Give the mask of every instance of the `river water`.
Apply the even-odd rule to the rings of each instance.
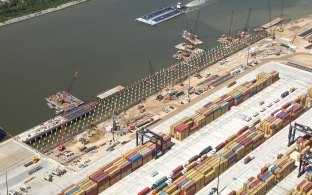
[[[249,8],[252,8],[250,23],[252,28],[268,22],[268,6],[266,0],[209,0],[204,5],[193,7],[191,11],[184,15],[152,27],[135,21],[136,18],[162,7],[177,4],[176,0],[91,0],[91,1],[56,12],[0,28],[0,125],[12,134],[20,133],[54,116],[54,112],[47,107],[44,98],[56,92],[67,88],[76,70],[81,70],[71,91],[73,95],[83,100],[92,100],[101,92],[120,84],[126,85],[150,73],[148,61],[151,61],[155,71],[175,63],[171,56],[176,51],[174,46],[182,41],[181,32],[184,28],[194,29],[198,10],[200,11],[197,33],[204,42],[202,48],[211,48],[217,44],[216,39],[223,33],[228,31],[231,11],[235,9],[233,30],[241,29],[245,24]],[[285,0],[284,7],[284,13],[287,17],[295,19],[312,13],[312,0]],[[280,15],[281,0],[271,0],[272,18]]]

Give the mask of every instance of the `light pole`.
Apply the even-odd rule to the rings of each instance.
[[[190,75],[188,72],[188,102],[190,102],[191,101],[190,96]]]
[[[248,67],[249,63],[248,65],[249,61],[248,63],[249,59],[250,51],[250,43],[246,43],[248,46],[247,59],[247,63],[246,64]]]
[[[9,195],[8,185],[7,178],[7,169],[6,172],[6,183],[7,195]]]
[[[195,67],[195,65],[188,64],[188,63],[184,61],[184,64],[189,67],[188,70],[187,74],[188,72],[188,91],[187,89],[188,95],[188,102],[191,102],[190,95],[190,91],[189,93],[190,89],[190,75],[191,77],[190,72],[190,68]]]
[[[218,172],[217,185],[217,194],[219,195],[219,182],[220,170],[221,156],[221,154],[219,154],[219,163],[218,168],[219,166],[218,170],[219,168]]]
[[[9,195],[8,183],[7,178],[7,172],[8,172],[6,168],[6,185],[7,195]],[[1,127],[0,128],[2,131],[3,131],[12,138],[14,137],[4,129]]]

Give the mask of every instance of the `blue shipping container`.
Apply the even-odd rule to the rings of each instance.
[[[137,161],[142,158],[142,155],[141,154],[137,154],[128,160],[132,163],[138,162]]]
[[[189,178],[185,178],[185,180],[178,185],[179,190],[183,185],[189,181]]]
[[[70,195],[73,194],[79,190],[81,188],[78,186],[74,187],[73,189],[66,193],[66,195]]]

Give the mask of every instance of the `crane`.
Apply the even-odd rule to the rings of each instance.
[[[64,123],[61,127],[60,133],[61,135],[60,143],[58,147],[58,149],[60,152],[64,150],[65,150],[64,140],[65,136],[65,125]],[[72,79],[68,87],[67,88],[67,92],[71,92],[70,91],[72,88],[77,77],[78,77],[79,71],[80,70],[76,70],[76,71],[73,78]],[[68,102],[65,102],[64,100],[63,104],[64,116],[66,116],[68,109]]]
[[[250,18],[252,8],[250,8],[248,14],[247,20],[243,30],[244,32],[248,32],[249,28],[249,25],[248,27]]]
[[[194,28],[194,34],[196,34],[198,23],[199,19],[200,11],[198,11],[197,14],[196,22]]]
[[[154,70],[152,64],[152,62],[150,61],[148,62],[150,70],[150,75],[152,76],[154,74]]]
[[[268,0],[268,7],[269,21],[270,25],[272,21],[271,12],[271,2],[272,1]],[[272,39],[275,39],[275,29],[274,31],[272,27],[270,27],[270,35]]]
[[[297,36],[297,34],[295,34],[291,42],[291,44],[293,44]]]
[[[281,10],[280,17],[283,18],[284,16],[284,0],[281,0]]]
[[[280,17],[283,18],[284,16],[284,0],[281,0],[281,10]],[[277,30],[277,31],[281,32],[285,31],[284,30],[282,26],[282,22],[281,22],[278,29]]]
[[[232,11],[230,21],[230,23],[228,35],[230,38],[231,34],[232,28],[233,23],[234,11],[233,9]]]

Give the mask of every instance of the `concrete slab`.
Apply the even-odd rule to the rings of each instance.
[[[15,165],[28,158],[29,160],[34,153],[30,150],[19,143],[12,139],[9,139],[2,143],[0,143],[0,172],[1,172],[6,169]]]

